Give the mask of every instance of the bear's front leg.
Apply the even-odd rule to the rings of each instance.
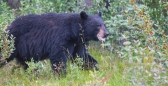
[[[64,46],[60,45],[58,46],[54,46],[50,49],[53,49],[51,51],[50,60],[52,69],[54,73],[60,76],[61,75],[65,76],[66,74],[66,64],[68,59],[72,57],[72,54],[74,50],[74,44],[70,42],[63,42],[68,44],[64,44]]]
[[[66,63],[68,58],[66,57],[64,49],[63,49],[59,47],[55,48],[55,49],[50,52],[52,52],[50,56],[51,67],[53,71],[54,74],[60,76],[64,75],[62,76],[66,75]]]
[[[86,50],[85,58],[84,56],[84,60],[85,64],[84,62],[84,68],[87,69],[94,70],[98,70],[98,66],[97,68],[98,63]]]
[[[66,62],[62,61],[54,61],[50,60],[51,62],[51,67],[53,71],[54,74],[60,76],[65,76],[66,74]]]
[[[78,56],[82,58],[83,58],[84,62],[83,66],[85,70],[86,69],[91,69],[92,70],[93,69],[98,70],[97,66],[98,62],[89,54],[86,48],[86,46],[85,46],[81,44],[82,45],[77,45],[76,44],[75,49],[73,53],[73,59],[74,59]]]

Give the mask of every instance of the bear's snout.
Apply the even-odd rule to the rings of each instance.
[[[101,29],[100,29],[97,35],[97,37],[100,41],[104,42],[106,38],[109,34],[107,30],[103,28]]]
[[[107,30],[104,34],[104,38],[107,38],[109,34]]]

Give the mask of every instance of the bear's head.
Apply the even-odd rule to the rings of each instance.
[[[88,14],[83,11],[80,13],[80,16],[83,22],[82,26],[84,30],[84,36],[86,41],[92,40],[96,40],[105,41],[106,38],[109,34],[105,27],[104,21],[102,20],[101,16],[101,12],[100,12],[96,15],[92,15]]]

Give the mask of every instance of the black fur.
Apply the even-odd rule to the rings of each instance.
[[[30,61],[32,57],[33,58],[35,62],[36,61],[42,60],[48,58],[50,59],[51,65],[53,70],[59,73],[59,67],[61,67],[61,71],[62,69],[65,74],[66,63],[68,59],[74,59],[77,55],[83,58],[84,62],[87,64],[92,64],[91,66],[95,67],[97,63],[97,61],[88,53],[86,48],[85,45],[88,45],[89,40],[98,40],[97,35],[98,31],[99,33],[99,29],[96,25],[101,24],[104,28],[104,23],[100,16],[87,14],[83,11],[80,13],[50,13],[38,15],[32,14],[26,16],[22,16],[13,21],[12,23],[7,29],[10,33],[9,35],[13,34],[12,35],[17,38],[15,38],[15,49],[14,53],[11,54],[10,58],[7,58],[7,63],[15,58],[22,64],[27,68],[28,67],[25,61]]]

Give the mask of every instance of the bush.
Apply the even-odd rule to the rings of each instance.
[[[9,37],[8,35],[8,31],[4,30],[7,28],[7,24],[8,26],[10,21],[11,22],[14,18],[14,10],[8,10],[8,8],[7,4],[2,2],[3,1],[0,1],[1,5],[0,10],[0,61],[6,59],[4,58],[8,58],[13,51],[14,49],[14,38],[13,36]]]
[[[168,79],[167,75],[168,69],[167,70],[168,64],[167,58],[168,54],[168,38],[166,30],[167,26],[167,22],[168,20],[166,14],[168,13],[162,12],[168,7],[167,3],[160,0],[119,0],[121,1],[115,0],[108,0],[110,5],[107,10],[105,6],[105,0],[92,0],[92,5],[83,4],[85,0],[67,0],[70,2],[58,0],[49,0],[51,1],[45,0],[33,0],[21,1],[21,5],[18,11],[13,10],[9,9],[6,3],[0,1],[1,5],[0,10],[0,39],[1,59],[7,58],[13,50],[13,36],[10,41],[5,29],[14,19],[16,15],[17,16],[25,15],[33,13],[38,14],[49,12],[59,12],[57,13],[63,12],[67,13],[68,12],[79,12],[83,10],[93,14],[98,11],[102,11],[103,15],[107,28],[110,33],[110,35],[105,43],[102,43],[102,45],[107,47],[110,53],[108,56],[111,60],[111,58],[119,57],[119,59],[122,59],[123,63],[131,66],[126,66],[122,67],[122,73],[130,76],[128,80],[130,81],[132,85],[164,85],[168,84]],[[36,67],[34,63],[28,63],[33,68],[40,67],[41,63],[36,65]],[[152,1],[156,1],[156,7],[151,6]],[[31,73],[31,68],[26,72]],[[137,2],[134,1],[141,1],[141,3]]]
[[[119,57],[126,60],[131,66],[126,69],[127,73],[131,75],[130,81],[131,81],[133,85],[163,85],[168,84],[167,69],[168,65],[167,67],[168,45],[168,36],[166,35],[164,30],[160,24],[153,21],[150,15],[151,9],[150,9],[146,6],[143,4],[137,4],[134,0],[130,0],[130,3],[129,3],[125,1],[120,1],[123,3],[118,6],[122,8],[122,9],[119,14],[114,15],[116,16],[111,16],[110,20],[108,20],[108,28],[111,27],[116,27],[108,30],[112,33],[112,35],[106,44],[111,46],[110,49]]]

